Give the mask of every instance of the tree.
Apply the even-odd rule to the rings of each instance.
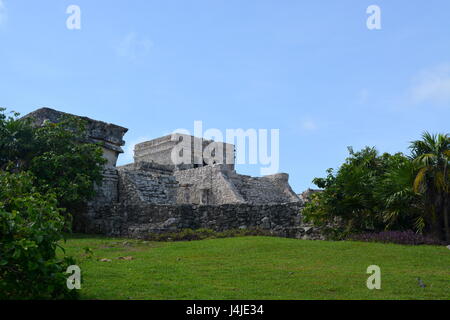
[[[94,185],[101,182],[103,166],[106,161],[103,157],[100,146],[87,142],[86,122],[76,117],[67,117],[58,123],[45,122],[41,127],[34,126],[32,119],[19,119],[17,112],[7,116],[4,109],[0,109],[0,298],[15,299],[55,299],[76,297],[76,291],[68,291],[66,284],[66,268],[75,262],[69,257],[59,257],[56,251],[63,236],[63,231],[70,228],[69,213],[74,214],[88,200],[94,195]]]
[[[392,230],[401,230],[414,229],[419,232],[423,232],[425,225],[423,217],[423,204],[422,197],[413,190],[413,183],[417,170],[417,166],[408,157],[398,154],[390,157],[390,162],[386,171],[374,189],[375,196],[377,199],[383,218],[383,220],[386,224],[385,229]]]
[[[63,255],[57,256],[56,251],[59,246],[59,241],[63,240],[63,230],[67,225],[67,220],[60,214],[54,194],[41,194],[34,185],[34,177],[28,172],[11,173],[0,170],[0,299],[48,299],[77,298],[77,292],[68,290],[66,283],[67,276],[65,273],[68,266],[74,264],[74,260]]]
[[[329,231],[333,233],[335,237],[341,237],[347,234],[368,231],[376,232],[386,230],[404,230],[415,229],[420,231],[423,226],[421,218],[422,206],[421,197],[413,191],[413,181],[416,170],[414,165],[410,159],[401,153],[393,155],[386,153],[380,155],[375,148],[366,147],[360,151],[356,152],[349,148],[350,155],[335,174],[332,169],[328,169],[328,176],[324,178],[317,178],[312,181],[323,191],[314,195],[311,202],[306,204],[303,213],[307,220],[324,227],[330,226]]]
[[[0,109],[0,169],[4,170],[8,167],[12,172],[29,171],[37,178],[33,181],[42,193],[52,192],[56,195],[59,207],[67,209],[68,212],[75,213],[83,204],[94,196],[95,192],[94,186],[101,183],[103,166],[106,161],[103,157],[100,146],[87,142],[86,122],[80,118],[68,116],[58,123],[45,122],[41,127],[34,127],[31,119],[19,119],[18,114],[14,113],[9,117],[4,114],[5,109]]]
[[[421,232],[429,233],[437,240],[444,240],[450,243],[449,217],[450,197],[450,175],[449,171],[450,153],[450,136],[443,134],[433,135],[429,133],[424,133],[421,140],[413,141],[410,146],[411,153],[408,157],[400,153],[392,155],[386,153],[379,155],[376,149],[367,147],[359,152],[355,152],[349,147],[350,155],[336,173],[329,169],[327,178],[317,178],[312,181],[324,191],[313,196],[313,200],[306,205],[303,212],[306,218],[316,224],[324,226],[332,224],[337,218],[341,223],[340,233],[352,233],[366,231],[399,230],[405,231],[411,229]]]
[[[450,176],[449,172],[450,152],[450,136],[447,134],[432,134],[425,132],[422,136],[422,140],[413,141],[410,146],[412,159],[418,167],[418,171],[415,177],[413,186],[414,190],[422,195],[425,203],[425,217],[427,220],[432,234],[439,239],[443,239],[443,229],[445,229],[445,238],[448,243],[450,241],[449,218],[449,194]]]
[[[312,202],[307,204],[303,212],[307,219],[317,224],[325,225],[332,224],[336,218],[341,222],[342,226],[340,232],[347,233],[370,230],[375,231],[385,229],[385,224],[382,213],[382,206],[375,192],[376,187],[380,184],[390,166],[395,162],[391,158],[404,158],[402,154],[393,155],[386,154],[379,155],[378,151],[374,148],[367,147],[355,153],[352,148],[349,148],[350,155],[334,175],[332,169],[328,169],[328,174],[327,178],[317,178],[312,181],[324,191],[315,195]]]
[[[37,148],[35,155],[31,160],[29,164],[29,170],[36,176],[40,189],[44,192],[53,192],[57,197],[60,207],[66,208],[70,212],[78,211],[85,203],[95,195],[95,184],[100,184],[102,180],[103,165],[107,162],[103,157],[102,149],[98,145],[86,142],[87,140],[86,125],[85,121],[75,117],[68,117],[57,123],[47,123],[43,126],[36,129],[34,137]]]
[[[31,159],[36,153],[36,145],[34,137],[34,130],[31,124],[30,120],[26,120],[20,121],[17,119],[19,115],[18,113],[12,112],[10,116],[6,116],[4,108],[0,108],[0,170],[4,170],[10,163],[14,163],[14,168],[22,168],[27,166],[31,160]]]

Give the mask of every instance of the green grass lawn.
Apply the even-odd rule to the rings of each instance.
[[[76,258],[81,269],[83,282],[80,292],[83,299],[366,299],[450,299],[450,250],[443,246],[415,246],[354,242],[311,241],[270,237],[246,237],[183,242],[146,242],[137,240],[119,239],[74,235],[64,245],[68,254]],[[381,269],[381,290],[370,290],[365,286],[368,275],[366,271],[369,265],[378,265]],[[91,248],[94,254],[89,259],[85,254],[85,247]],[[425,282],[425,289],[418,285],[418,276]],[[119,260],[125,256],[132,256],[134,260]],[[104,258],[111,259],[111,262],[100,262]]]

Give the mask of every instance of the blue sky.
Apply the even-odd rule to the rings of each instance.
[[[131,147],[134,143],[160,136],[178,128],[193,130],[194,120],[202,120],[204,128],[280,129],[280,171],[289,173],[292,186],[297,193],[311,186],[313,177],[324,176],[326,168],[339,166],[347,155],[347,145],[357,149],[369,145],[388,152],[407,151],[408,142],[419,137],[423,131],[448,132],[450,113],[450,1],[390,1],[338,0],[333,1],[197,0],[131,1],[81,0],[0,0],[0,106],[25,114],[39,107],[45,106],[121,125],[130,129],[125,137],[127,153],[119,159],[122,164],[131,161]],[[81,8],[81,30],[68,30],[66,8],[73,3]],[[366,8],[374,4],[381,8],[381,30],[368,30]],[[238,171],[245,174],[259,175],[258,165],[240,165]]]

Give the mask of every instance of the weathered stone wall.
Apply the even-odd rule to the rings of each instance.
[[[77,232],[83,232],[91,227],[85,224],[88,224],[94,221],[98,215],[98,212],[102,210],[110,210],[111,206],[119,202],[119,176],[117,168],[108,167],[103,168],[103,177],[101,185],[95,185],[95,190],[96,194],[94,198],[86,204],[84,209],[74,215],[73,230]]]
[[[232,229],[255,228],[266,230],[277,236],[307,239],[322,239],[320,232],[302,223],[299,203],[272,204],[262,205],[241,204],[209,205],[198,206],[194,205],[161,205],[138,202],[105,206],[97,209],[95,216],[88,217],[89,221],[83,224],[86,228],[82,231],[89,233],[97,233],[115,236],[138,238],[145,238],[152,233],[161,233],[178,231],[187,228],[194,229],[205,228],[220,231]]]
[[[173,207],[159,207],[134,204],[121,209],[127,214],[128,219],[124,233],[131,237],[144,237],[149,233],[161,233],[189,228],[193,229],[204,228],[220,231],[243,228],[259,228],[270,231],[279,236],[293,236],[300,222],[299,207],[294,205],[287,204],[267,205],[229,204],[214,206],[209,206],[181,205]]]
[[[178,142],[172,135],[169,135],[141,143],[135,145],[134,152],[134,159],[135,163],[140,162],[155,162],[160,164],[169,165],[173,164],[171,158],[171,154],[172,150]]]
[[[224,165],[215,165],[181,170],[172,165],[165,165],[152,162],[140,162],[120,167],[105,169],[103,183],[98,188],[97,197],[90,203],[86,214],[77,216],[75,223],[78,232],[96,233],[123,237],[144,238],[151,233],[161,233],[181,230],[187,228],[193,229],[206,228],[218,231],[242,228],[258,228],[266,230],[278,236],[305,238],[318,237],[302,224],[300,212],[302,201],[293,201],[281,192],[287,183],[287,176],[282,175],[263,179],[263,183],[268,183],[266,191],[257,178],[249,188],[262,188],[259,192],[267,193],[264,199],[255,195],[254,201],[268,201],[260,204],[251,203],[249,195],[245,200],[239,193],[230,176],[240,183],[248,178],[237,174]],[[280,203],[267,203],[276,199]],[[280,201],[288,199],[288,204]]]
[[[247,203],[263,204],[266,203],[273,203],[296,202],[300,200],[291,188],[288,182],[288,175],[283,173],[261,177],[254,177],[237,174],[234,172],[228,172],[227,177],[234,185],[238,192]]]
[[[177,198],[177,203],[182,204],[200,204],[209,205],[213,204],[217,205],[231,203],[244,203],[245,201],[239,194],[234,186],[226,177],[225,172],[228,171],[228,167],[224,165],[212,165],[199,168],[175,171],[174,175],[179,184],[179,188]]]
[[[178,184],[174,176],[170,174],[157,172],[153,171],[139,170],[119,169],[119,202],[133,202],[142,201],[147,203],[160,204],[175,204],[178,187]]]
[[[107,167],[103,169],[103,179],[100,185],[96,186],[96,196],[94,200],[96,205],[104,205],[113,203],[119,201],[118,184],[119,180],[118,169],[114,168]]]
[[[175,171],[174,174],[179,184],[179,189],[176,203],[206,204],[212,204],[217,205],[231,203],[245,203],[260,204],[279,203],[296,202],[300,201],[299,197],[295,194],[289,185],[287,174],[278,174],[262,177],[253,177],[237,174],[234,170],[230,170],[228,166],[222,165],[211,165],[205,167],[186,170]]]

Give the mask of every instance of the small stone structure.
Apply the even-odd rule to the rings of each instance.
[[[240,228],[258,228],[269,230],[275,235],[299,238],[323,238],[318,231],[303,223],[300,211],[304,203],[293,191],[288,182],[288,175],[284,173],[261,177],[254,177],[238,174],[234,168],[235,149],[232,145],[177,133],[135,145],[134,163],[116,167],[116,162],[124,144],[123,137],[128,129],[115,125],[83,117],[88,122],[88,140],[100,144],[104,151],[104,155],[108,162],[104,169],[103,182],[97,189],[97,196],[88,204],[86,212],[78,213],[74,218],[74,227],[77,232],[96,233],[114,236],[144,238],[151,233],[160,233],[188,228],[207,228],[219,231]],[[47,108],[43,108],[29,114],[25,117],[32,117],[36,125],[40,125],[46,120],[54,122],[61,121],[62,117],[69,114]],[[189,160],[182,163],[174,163],[174,154]]]
[[[87,122],[88,138],[89,142],[100,144],[104,153],[104,157],[108,160],[106,167],[115,167],[119,154],[123,153],[121,146],[125,145],[125,141],[123,139],[124,134],[128,131],[128,129],[120,126],[95,120],[85,117],[79,117]],[[23,117],[24,118],[31,118],[35,126],[41,126],[45,121],[49,121],[53,123],[58,123],[65,117],[73,115],[48,108],[41,108]]]
[[[179,133],[175,133],[137,144],[134,150],[135,153],[134,158],[135,162],[155,162],[161,164],[174,165],[172,158],[174,152],[181,153],[180,157],[187,157],[187,160],[183,168],[196,168],[219,163],[224,164],[228,164],[229,169],[234,170],[235,149],[234,145],[221,142],[217,142]],[[183,156],[182,152],[186,153]]]

